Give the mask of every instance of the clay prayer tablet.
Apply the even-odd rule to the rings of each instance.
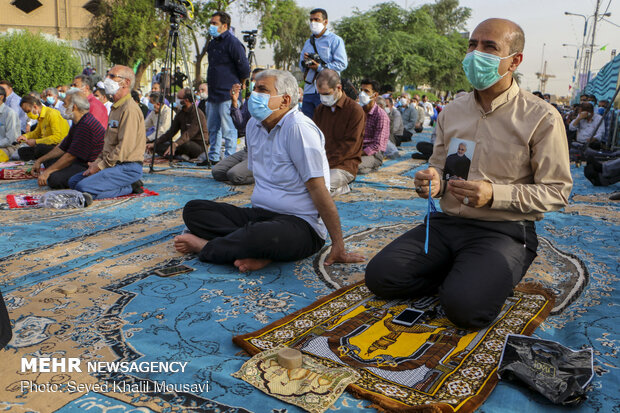
[[[279,351],[277,356],[278,362],[281,366],[290,370],[293,369],[298,368],[302,366],[302,353],[298,350],[290,348],[284,348]]]

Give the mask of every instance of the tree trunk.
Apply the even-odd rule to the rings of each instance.
[[[146,71],[147,67],[142,61],[138,66],[135,76],[135,84],[134,89],[136,89],[140,87],[141,80],[143,76]]]
[[[199,53],[197,56],[196,54],[195,71],[195,83],[200,84],[200,83],[204,83],[202,79],[201,66],[202,61],[202,57]]]

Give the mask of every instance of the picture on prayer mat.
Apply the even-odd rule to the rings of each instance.
[[[444,168],[444,179],[459,178],[467,180],[472,158],[474,154],[476,143],[473,141],[456,138],[452,138],[448,150],[448,156],[447,156]]]

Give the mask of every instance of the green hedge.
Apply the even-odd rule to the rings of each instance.
[[[54,87],[60,84],[70,84],[74,76],[81,73],[81,67],[79,59],[73,54],[73,50],[68,44],[61,41],[49,40],[40,34],[35,34],[25,31],[16,31],[16,32],[0,34],[0,79],[7,80],[11,82],[16,93],[21,96],[33,90],[39,92],[48,87]]]

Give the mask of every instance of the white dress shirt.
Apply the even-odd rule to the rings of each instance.
[[[323,134],[313,121],[296,108],[289,111],[270,132],[254,118],[249,119],[246,129],[246,137],[248,153],[248,166],[255,178],[255,185],[251,200],[253,206],[262,208],[278,213],[297,216],[308,222],[322,239],[326,239],[327,231],[305,184],[310,178],[323,177],[328,191],[330,186],[330,172],[325,150],[325,139]]]

